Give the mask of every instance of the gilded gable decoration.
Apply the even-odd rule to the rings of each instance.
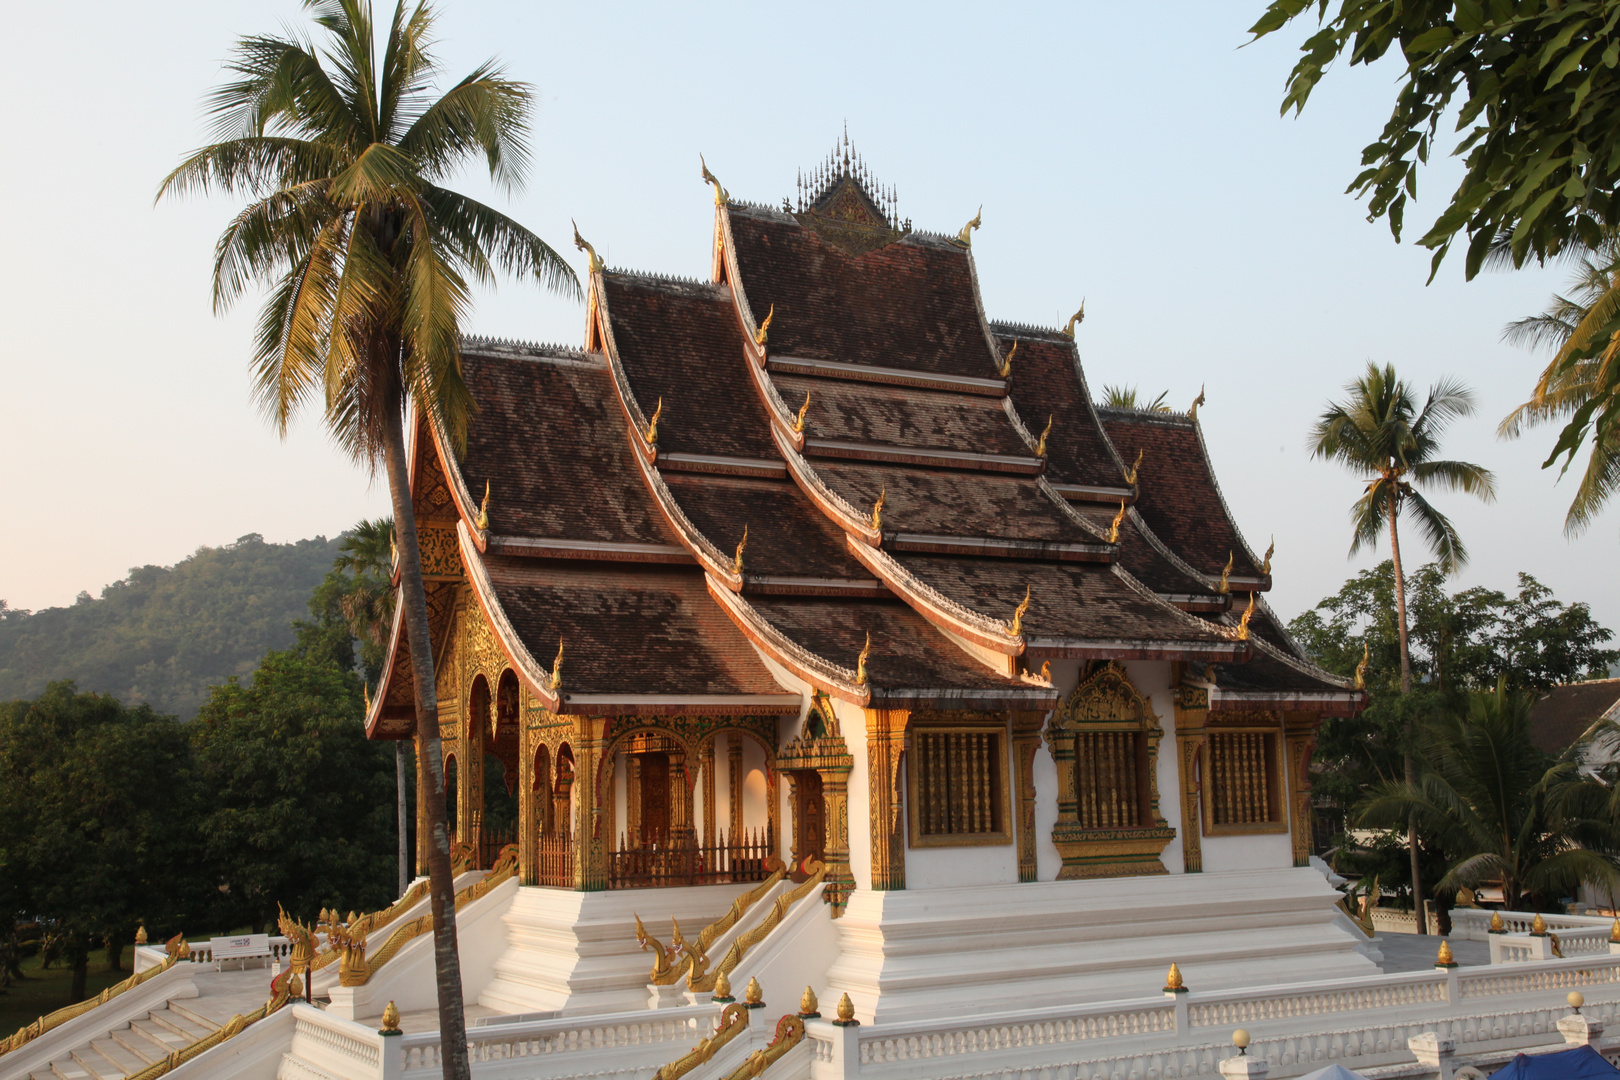
[[[899,219],[893,188],[885,189],[878,185],[862,159],[853,149],[846,133],[836,145],[827,160],[807,174],[799,175],[797,210],[792,214],[800,224],[812,230],[824,241],[855,257],[862,256],[901,239],[911,231],[910,221]]]

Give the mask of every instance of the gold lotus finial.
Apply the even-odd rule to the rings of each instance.
[[[487,531],[490,526],[490,518],[489,513],[491,494],[491,482],[486,478],[486,487],[475,522],[475,527],[482,531]]]
[[[1506,928],[1500,910],[1494,910],[1489,923],[1489,931],[1493,933],[1504,933]],[[1611,940],[1616,940],[1615,934],[1620,934],[1620,919],[1616,919],[1615,927],[1611,934]]]
[[[561,669],[564,657],[564,640],[559,637],[559,644],[549,681],[549,689],[556,691],[560,689],[561,683]]]
[[[400,1013],[395,1002],[390,1000],[384,1010],[382,1016],[382,1034],[396,1034],[400,1032],[399,1024],[401,1020]]]
[[[857,658],[856,685],[865,685],[868,680],[866,665],[870,655],[871,647],[870,633],[867,632],[863,648]]]
[[[728,1001],[732,1000],[731,986],[728,974],[723,968],[716,977],[712,995],[714,999]]]
[[[702,154],[700,152],[701,177],[705,182],[714,185],[714,197],[716,206],[722,206],[729,201],[729,196],[718,180],[707,167]]]
[[[1206,401],[1204,386],[1201,385],[1200,392],[1192,403],[1189,412],[1189,417],[1196,421],[1198,408]]]
[[[1070,339],[1074,339],[1077,326],[1083,322],[1085,315],[1085,301],[1084,297],[1078,310],[1069,318],[1065,327],[1062,332],[1064,336]]]
[[[135,936],[135,943],[137,946],[146,945],[148,942],[148,937],[144,922],[138,926]]]
[[[799,1003],[799,1012],[801,1017],[819,1016],[817,997],[811,986],[807,985]]]
[[[1355,689],[1360,690],[1365,690],[1368,671],[1370,664],[1370,645],[1364,641],[1364,654],[1355,671]],[[1493,915],[1493,923],[1500,921],[1500,913]]]
[[[842,994],[837,1006],[837,1014],[838,1020],[846,1024],[854,1018],[854,1006],[847,992]]]
[[[594,274],[604,270],[605,264],[598,256],[593,246],[581,236],[577,227],[577,223],[571,221],[574,229],[574,241],[576,248],[587,252],[588,258],[588,272]]]
[[[1545,935],[1547,932],[1547,924],[1541,913],[1537,912],[1532,923],[1531,930],[1532,935]]]
[[[658,424],[662,410],[662,397],[660,396],[647,428],[643,436],[644,440],[648,446],[656,446],[658,435]]]
[[[881,531],[882,526],[881,521],[881,515],[886,496],[886,483],[880,487],[880,494],[875,502],[871,518],[871,528],[876,531]]]
[[[1144,450],[1139,448],[1132,466],[1126,472],[1124,476],[1125,483],[1129,486],[1136,485],[1144,455]]]
[[[1118,543],[1121,527],[1127,512],[1126,500],[1122,497],[1118,512],[1112,520],[1108,536],[1108,543]]]
[[[1045,457],[1047,453],[1047,441],[1052,429],[1055,417],[1055,414],[1049,414],[1048,422],[1041,434],[1036,449],[1036,456],[1041,457]]]
[[[735,550],[733,569],[735,574],[742,576],[744,565],[743,555],[747,545],[748,533],[748,524],[745,523],[744,533]]]
[[[1229,549],[1229,557],[1222,571],[1217,588],[1217,592],[1224,595],[1230,593],[1229,577],[1234,565],[1234,558],[1233,554]]]
[[[763,347],[767,341],[768,332],[774,318],[774,303],[772,303],[767,315],[763,322],[758,326],[755,336],[755,340],[756,344]]]
[[[998,370],[999,376],[1004,379],[1009,377],[1011,371],[1013,359],[1016,353],[1019,343],[1017,339],[1015,339],[1011,348],[1005,356]]]
[[[1271,571],[1271,561],[1275,551],[1275,541],[1273,536],[1263,558],[1262,564],[1260,568],[1262,575],[1269,575]]]
[[[763,995],[762,988],[756,977],[751,977],[745,988],[745,1003],[751,1005],[763,1005]]]
[[[807,390],[804,402],[798,411],[794,426],[795,433],[802,433],[805,429],[806,416],[811,403],[811,393]]]
[[[1611,928],[1610,938],[1609,939],[1611,943],[1620,943],[1620,918],[1616,918]],[[1500,914],[1497,912],[1496,918],[1500,919]]]
[[[982,216],[982,204],[974,218],[964,225],[957,237],[957,242],[965,246],[971,246],[971,232],[980,228]]]
[[[1168,970],[1166,983],[1164,988],[1165,992],[1179,992],[1185,989],[1183,977],[1178,965],[1173,962]]]
[[[1436,965],[1450,966],[1455,964],[1455,960],[1453,952],[1448,941],[1442,940],[1437,954],[1436,961]]]
[[[1238,632],[1241,640],[1249,640],[1249,627],[1250,621],[1255,611],[1256,603],[1256,593],[1251,591],[1248,605],[1240,618]]]
[[[1010,626],[1011,635],[1017,636],[1022,633],[1022,620],[1029,610],[1032,592],[1030,586],[1026,584],[1026,595],[1016,608]]]

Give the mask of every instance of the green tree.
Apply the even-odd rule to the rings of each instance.
[[[1398,241],[1408,200],[1416,196],[1418,175],[1433,154],[1442,152],[1440,124],[1455,117],[1456,155],[1463,158],[1465,175],[1419,243],[1433,250],[1434,272],[1461,232],[1469,237],[1464,275],[1471,280],[1496,251],[1515,267],[1577,249],[1602,250],[1607,229],[1620,225],[1620,29],[1615,0],[1423,0],[1398,4],[1367,0],[1273,0],[1251,31],[1257,39],[1277,31],[1314,7],[1320,29],[1306,40],[1288,81],[1281,111],[1301,110],[1333,61],[1347,55],[1351,64],[1372,64],[1397,47],[1406,64],[1391,112],[1379,137],[1362,151],[1362,169],[1348,190],[1368,199],[1369,218],[1385,217]],[[1567,466],[1590,434],[1604,459],[1620,439],[1620,281],[1612,258],[1603,269],[1609,279],[1602,295],[1590,301],[1541,377],[1533,399],[1567,420],[1543,468],[1564,456]],[[1583,385],[1577,405],[1563,395],[1572,385]]]
[[[21,908],[48,920],[65,939],[65,952],[72,966],[71,999],[84,999],[89,953],[96,943],[129,941],[141,919],[151,927],[173,929],[195,910],[194,788],[186,729],[172,718],[154,713],[148,706],[125,707],[111,697],[77,692],[70,682],[53,683],[37,700],[0,703],[0,881],[0,897],[12,913]]]
[[[428,50],[434,14],[425,4],[396,6],[379,58],[368,0],[305,0],[328,41],[324,51],[293,37],[257,35],[242,39],[229,66],[237,78],[216,90],[208,102],[218,141],[197,151],[164,180],[158,196],[217,191],[251,197],[216,245],[214,284],[215,306],[225,308],[254,281],[273,286],[260,318],[255,362],[259,400],[280,431],[304,401],[321,396],[328,427],[354,458],[387,471],[400,563],[401,601],[412,660],[420,751],[426,755],[426,808],[433,834],[427,843],[444,1076],[464,1080],[468,1072],[434,673],[416,527],[408,484],[404,423],[406,403],[459,442],[472,403],[459,366],[460,327],[470,305],[470,282],[490,282],[498,269],[577,296],[579,284],[563,259],[537,236],[496,210],[438,185],[467,161],[481,154],[497,184],[515,190],[527,169],[531,90],[486,62],[437,99],[430,95],[439,70]]]

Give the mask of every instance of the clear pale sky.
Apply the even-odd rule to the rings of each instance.
[[[1343,191],[1387,113],[1397,69],[1333,71],[1299,121],[1277,113],[1300,30],[1241,49],[1262,0],[1147,4],[571,4],[462,1],[444,6],[438,52],[455,78],[492,53],[539,89],[533,178],[522,196],[496,202],[584,267],[570,244],[570,217],[612,265],[696,277],[707,275],[713,202],[697,176],[700,150],[735,197],[770,204],[793,192],[796,170],[819,162],[844,128],[917,227],[952,232],[984,205],[973,248],[991,317],[1057,325],[1086,297],[1080,345],[1092,386],[1130,382],[1183,408],[1207,384],[1202,420],[1225,494],[1255,550],[1277,538],[1275,606],[1292,617],[1372,560],[1347,561],[1347,508],[1360,492],[1358,479],[1303,452],[1310,421],[1368,359],[1390,363],[1418,384],[1457,374],[1478,391],[1481,415],[1455,427],[1448,452],[1497,470],[1501,498],[1492,507],[1441,494],[1474,554],[1460,582],[1509,589],[1524,569],[1620,629],[1620,593],[1612,569],[1620,518],[1614,510],[1573,542],[1560,531],[1570,485],[1539,469],[1553,433],[1499,443],[1495,423],[1526,395],[1542,360],[1499,343],[1503,322],[1539,310],[1564,276],[1555,268],[1461,280],[1460,257],[1426,288],[1427,252],[1395,242]],[[158,181],[205,134],[199,107],[236,35],[308,24],[295,2],[209,2],[13,7],[0,57],[11,151],[0,179],[0,318],[2,325],[0,596],[18,608],[63,605],[145,563],[166,564],[253,531],[277,542],[337,531],[386,509],[385,487],[339,456],[313,421],[279,441],[250,404],[248,369],[253,302],[217,319],[208,300],[212,244],[236,206],[226,199],[152,205]],[[471,332],[578,344],[584,307],[510,282],[479,301]],[[1425,225],[1457,178],[1449,165],[1423,178],[1427,195],[1408,221]],[[462,186],[481,195],[488,185],[475,169]]]

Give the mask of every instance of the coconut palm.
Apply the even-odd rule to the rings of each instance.
[[[1411,693],[1411,670],[1405,587],[1398,524],[1403,513],[1412,516],[1446,573],[1454,572],[1468,557],[1454,525],[1417,490],[1421,487],[1464,491],[1488,502],[1494,499],[1494,476],[1483,467],[1470,463],[1439,459],[1440,438],[1451,421],[1474,412],[1473,393],[1456,380],[1444,379],[1432,386],[1421,410],[1410,387],[1398,378],[1392,365],[1378,366],[1370,362],[1364,375],[1346,385],[1347,400],[1330,403],[1312,429],[1309,445],[1314,456],[1339,462],[1367,480],[1364,493],[1351,509],[1353,536],[1350,555],[1376,544],[1387,529],[1393,563],[1402,695]],[[1408,839],[1414,900],[1419,932],[1426,932],[1416,822],[1409,823]],[[1414,764],[1409,751],[1405,761],[1406,782],[1415,782]]]
[[[1163,392],[1154,399],[1144,403],[1135,386],[1127,386],[1105,385],[1102,406],[1111,408],[1128,409],[1152,412],[1171,412],[1167,402],[1168,391]]]
[[[1581,773],[1577,749],[1557,760],[1542,752],[1531,738],[1530,713],[1535,698],[1530,692],[1509,690],[1503,680],[1494,692],[1474,692],[1464,709],[1433,716],[1419,731],[1416,748],[1424,766],[1419,782],[1382,784],[1356,809],[1362,825],[1394,828],[1416,817],[1427,836],[1444,852],[1449,866],[1438,887],[1444,893],[1501,881],[1505,907],[1516,910],[1525,898],[1543,907],[1588,881],[1614,888],[1620,881],[1612,856],[1620,847],[1620,828],[1610,806],[1611,791]]]
[[[1596,248],[1582,249],[1575,257],[1576,269],[1568,296],[1556,294],[1543,312],[1511,322],[1503,330],[1504,341],[1533,350],[1550,349],[1555,357],[1543,373],[1531,398],[1500,423],[1499,432],[1504,438],[1517,438],[1525,429],[1557,419],[1567,421],[1604,394],[1603,385],[1609,376],[1604,367],[1613,360],[1605,353],[1592,356],[1588,350],[1576,350],[1566,356],[1567,347],[1612,290],[1619,288],[1620,234],[1608,232]],[[1587,463],[1566,516],[1565,532],[1573,536],[1588,526],[1620,485],[1620,424],[1599,419],[1595,423]]]
[[[428,862],[445,1077],[468,1076],[442,759],[425,595],[406,464],[405,411],[434,420],[459,441],[473,403],[460,371],[459,339],[473,284],[491,282],[497,270],[525,277],[577,297],[578,282],[563,259],[536,235],[490,207],[439,185],[464,164],[481,155],[498,187],[515,192],[526,171],[531,90],[488,61],[436,98],[437,65],[428,51],[434,17],[427,5],[397,6],[379,44],[369,0],[305,0],[325,39],[321,49],[303,37],[256,35],[241,39],[228,66],[234,76],[207,99],[215,142],[194,152],[163,181],[158,197],[217,192],[251,199],[217,241],[213,284],[216,310],[226,308],[253,284],[268,285],[253,358],[257,398],[282,433],[299,406],[317,398],[336,441],[360,463],[386,471],[393,508],[404,622],[412,661],[419,751],[424,755]]]

